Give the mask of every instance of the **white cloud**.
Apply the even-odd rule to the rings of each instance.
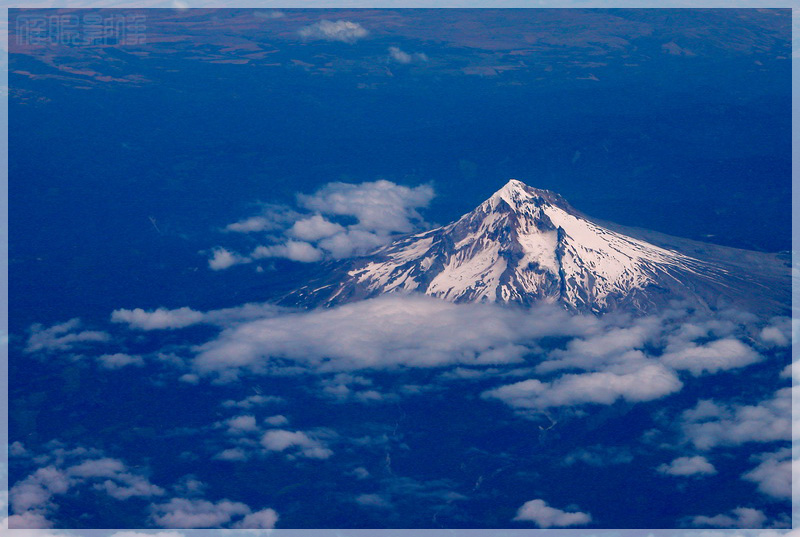
[[[59,509],[55,497],[66,494],[78,487],[89,485],[95,490],[100,491],[117,500],[126,500],[132,497],[151,497],[163,494],[164,490],[148,481],[144,476],[133,472],[120,460],[107,457],[97,456],[100,452],[79,447],[71,450],[59,447],[48,453],[33,459],[47,465],[37,469],[32,473],[12,486],[8,494],[10,510],[13,514],[8,520],[9,527],[14,528],[52,527],[51,517]]]
[[[267,508],[247,515],[240,521],[234,524],[232,527],[238,529],[273,529],[279,517],[277,513],[272,509]]]
[[[227,433],[233,435],[241,435],[253,432],[257,432],[259,429],[255,417],[251,415],[241,415],[229,419],[224,422],[224,424],[227,428]]]
[[[270,258],[285,258],[299,262],[312,263],[327,258],[340,259],[362,254],[388,243],[399,234],[408,233],[426,227],[417,209],[427,206],[435,194],[430,185],[407,187],[384,180],[355,184],[336,182],[326,184],[312,194],[298,194],[297,201],[306,214],[284,206],[266,205],[261,215],[248,218],[227,226],[225,230],[246,233],[269,231],[270,244],[258,246],[247,256],[223,250],[216,265],[221,269],[237,264]],[[355,223],[340,224],[336,219],[355,220]]]
[[[242,233],[253,233],[280,230],[289,225],[303,216],[286,206],[274,204],[261,204],[262,207],[261,214],[241,220],[225,227],[224,231]]]
[[[215,503],[200,499],[173,498],[168,503],[151,505],[151,516],[155,524],[161,527],[189,529],[200,528],[218,528],[230,524],[233,518],[243,517],[251,513],[250,507],[242,503],[225,500],[221,500]]]
[[[304,263],[311,263],[319,261],[323,258],[323,252],[319,250],[308,242],[292,240],[288,240],[283,244],[268,246],[259,246],[251,254],[252,259],[274,258],[275,257],[288,259]]]
[[[728,514],[720,514],[712,517],[706,516],[697,516],[691,519],[691,525],[696,526],[704,526],[722,528],[763,528],[767,520],[766,514],[753,508],[739,507],[734,509]]]
[[[208,262],[210,269],[216,271],[227,269],[235,265],[242,264],[250,262],[250,259],[230,251],[222,247],[218,247],[213,249],[213,256]]]
[[[298,32],[301,37],[305,40],[320,40],[344,42],[352,44],[368,35],[368,31],[358,23],[349,21],[341,20],[336,21],[322,20],[318,22],[302,28]]]
[[[700,402],[693,408],[684,412],[681,417],[681,427],[686,438],[699,449],[706,450],[719,446],[734,446],[750,442],[767,442],[791,439],[791,388],[785,388],[777,391],[773,397],[756,405],[722,405],[706,400]]]
[[[687,370],[696,376],[706,373],[715,373],[726,370],[744,367],[757,362],[762,358],[753,349],[734,338],[725,338],[701,345],[692,344],[680,349],[670,350],[661,356],[660,360],[666,365],[678,370]]]
[[[248,409],[259,406],[264,406],[269,404],[285,402],[283,398],[275,396],[266,396],[258,394],[249,396],[239,401],[229,400],[223,402],[221,406],[228,408],[237,408]]]
[[[283,452],[287,450],[294,450],[298,456],[315,459],[327,459],[334,453],[318,440],[312,438],[304,432],[300,431],[291,431],[279,429],[273,429],[267,431],[261,439],[261,444],[266,450],[271,451]]]
[[[213,458],[218,460],[231,461],[244,461],[249,459],[249,455],[243,449],[239,448],[230,448],[222,451],[216,454]]]
[[[759,339],[761,343],[768,347],[786,347],[790,345],[792,341],[792,319],[787,317],[776,317],[771,319],[770,324],[763,328],[759,334]]]
[[[141,356],[138,356],[121,353],[116,353],[114,354],[105,354],[97,357],[97,361],[101,364],[101,366],[107,369],[119,369],[130,365],[139,367],[144,366],[145,362]]]
[[[325,219],[322,215],[317,214],[297,221],[287,230],[286,234],[297,239],[304,241],[315,241],[332,236],[345,231],[345,227]]]
[[[700,456],[693,456],[691,457],[680,457],[675,459],[670,463],[659,466],[657,470],[662,473],[675,476],[712,475],[717,472],[713,465],[704,457]]]
[[[524,346],[508,342],[533,340],[544,335],[568,335],[584,331],[598,321],[589,317],[574,317],[554,307],[536,308],[523,312],[490,304],[455,304],[420,295],[389,295],[332,308],[293,313],[242,324],[223,331],[218,338],[199,347],[193,366],[198,373],[219,375],[222,380],[234,380],[243,369],[258,372],[278,367],[287,359],[320,371],[342,371],[366,368],[435,367],[452,364],[518,363],[527,350]]]
[[[131,310],[123,309],[113,310],[110,320],[115,323],[126,323],[130,329],[149,331],[149,330],[167,330],[178,329],[202,323],[222,325],[227,325],[249,320],[271,316],[284,310],[272,304],[247,304],[237,307],[201,312],[185,307],[174,309],[159,308],[155,310],[148,311],[138,308]]]
[[[287,424],[289,421],[285,416],[281,415],[276,415],[268,417],[263,421],[268,424],[272,426],[279,426]]]
[[[98,490],[103,490],[110,496],[118,500],[125,500],[134,497],[146,497],[159,496],[165,493],[162,488],[152,484],[145,477],[128,474],[124,474],[115,477],[118,481],[106,480],[101,484],[97,484],[93,487]]]
[[[46,329],[40,324],[35,324],[30,327],[30,333],[25,352],[30,353],[45,351],[66,351],[81,343],[92,343],[109,341],[110,337],[107,333],[99,331],[79,330],[82,324],[79,318],[74,318],[66,322],[54,325]]]
[[[775,498],[788,500],[792,498],[792,479],[793,463],[790,449],[784,449],[773,453],[768,453],[759,457],[762,461],[757,467],[743,475],[743,479],[756,483],[760,492]]]
[[[170,310],[163,308],[159,308],[153,311],[146,311],[140,308],[136,308],[132,310],[120,309],[112,312],[111,321],[117,323],[126,323],[132,328],[143,330],[170,329],[177,329],[192,325],[203,321],[204,314],[187,307],[184,307],[176,309]]]
[[[568,512],[548,506],[546,502],[540,499],[536,499],[527,502],[518,510],[517,514],[514,518],[515,521],[530,521],[536,523],[540,528],[563,527],[585,525],[591,522],[591,517],[588,513],[573,511],[575,512]]]
[[[319,242],[319,247],[329,253],[332,258],[337,259],[341,259],[368,252],[387,243],[390,239],[389,235],[381,234],[352,228],[344,232],[324,239]]]
[[[242,233],[248,233],[259,232],[276,229],[276,223],[262,216],[254,216],[228,225],[225,229],[227,231]]]
[[[269,451],[277,451],[282,452],[293,448],[297,448],[297,453],[301,456],[308,458],[327,459],[334,453],[319,441],[300,431],[291,431],[279,429],[273,429],[268,431],[262,436],[261,443],[264,448]]]
[[[426,54],[417,52],[415,53],[408,53],[396,46],[392,46],[388,49],[390,58],[395,61],[402,64],[408,64],[416,61],[427,62],[428,58]]]
[[[49,520],[40,512],[26,511],[26,512],[9,516],[5,521],[5,525],[8,529],[15,530],[15,535],[19,534],[20,530],[29,529],[33,530],[44,529],[48,529],[53,527],[53,522]],[[50,537],[56,535],[64,535],[62,534],[48,534],[40,535],[38,532],[30,537]]]
[[[611,404],[620,398],[632,402],[648,401],[660,398],[680,390],[683,385],[673,372],[656,363],[648,363],[638,369],[627,373],[596,372],[564,375],[550,383],[542,382],[536,379],[530,379],[484,392],[483,397],[499,399],[514,408],[525,409],[541,409],[553,407],[587,404]]]
[[[298,201],[303,207],[323,214],[355,217],[358,221],[358,228],[363,230],[388,233],[392,232],[407,233],[414,230],[414,222],[423,220],[415,209],[427,206],[434,196],[434,191],[430,185],[422,185],[411,188],[383,180],[354,184],[337,182],[329,183],[311,195],[298,194]]]

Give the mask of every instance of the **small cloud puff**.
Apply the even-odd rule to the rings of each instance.
[[[226,269],[238,264],[243,264],[251,261],[247,258],[239,255],[221,247],[218,247],[213,250],[213,257],[208,261],[210,270],[218,271]]]
[[[302,28],[298,31],[301,38],[305,40],[320,40],[342,42],[352,44],[368,35],[368,31],[358,23],[344,20],[332,21],[326,20],[322,20],[318,22]]]
[[[105,354],[98,357],[97,358],[98,363],[105,369],[120,369],[129,366],[135,366],[140,367],[146,364],[141,356],[130,355],[122,353],[116,353],[114,354]]]
[[[268,431],[261,437],[261,444],[266,450],[270,451],[283,452],[289,450],[294,450],[294,456],[299,456],[312,459],[327,459],[334,453],[318,440],[311,437],[306,433],[301,431],[291,431],[279,429],[273,429]]]
[[[658,472],[669,475],[680,476],[712,475],[717,473],[716,469],[705,457],[699,456],[681,457],[674,459],[671,463],[662,465],[657,468]]]
[[[548,506],[546,502],[540,499],[536,499],[527,502],[520,508],[513,520],[518,521],[528,521],[536,523],[539,527],[545,529],[553,527],[564,527],[584,525],[591,523],[591,517],[588,513],[573,511],[575,512],[568,512]]]
[[[251,255],[251,259],[278,258],[284,258],[304,263],[312,263],[322,260],[324,253],[309,243],[302,241],[288,240],[285,244],[269,246],[260,246],[255,249]]]
[[[388,49],[390,58],[395,61],[402,64],[409,64],[416,61],[427,62],[429,57],[424,53],[408,53],[395,46],[393,46]]]

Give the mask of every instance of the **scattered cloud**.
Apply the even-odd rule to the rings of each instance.
[[[671,463],[662,465],[657,468],[658,472],[674,476],[685,476],[708,475],[716,474],[717,472],[713,465],[703,456],[696,456],[688,457],[675,458]]]
[[[541,528],[545,529],[553,527],[564,527],[585,525],[591,522],[591,516],[587,513],[576,511],[568,512],[548,506],[546,502],[540,499],[535,499],[525,503],[518,511],[513,520],[518,521],[528,521],[533,522]]]
[[[34,324],[29,328],[30,333],[25,352],[30,353],[56,351],[67,351],[82,343],[90,343],[105,342],[110,340],[109,334],[100,331],[88,330],[81,330],[82,323],[80,319],[74,318],[66,322],[57,324],[45,329],[41,324]]]
[[[713,516],[696,516],[691,519],[691,526],[725,528],[764,528],[767,521],[766,515],[761,511],[756,509],[744,507],[737,507],[728,514],[721,514]]]
[[[58,509],[57,496],[66,494],[80,487],[85,490],[87,486],[96,491],[104,493],[114,499],[122,501],[135,497],[146,498],[163,495],[165,491],[160,487],[151,483],[145,476],[130,469],[120,460],[103,456],[101,452],[80,447],[68,450],[57,444],[52,451],[34,458],[41,466],[11,487],[8,495],[11,515],[8,519],[9,528],[51,528],[54,524],[51,519]],[[31,455],[25,451],[24,455]]]
[[[248,409],[261,406],[286,402],[283,398],[276,396],[266,396],[258,394],[250,396],[238,401],[232,400],[227,400],[222,403],[222,406],[226,408],[235,408]]]
[[[98,363],[105,369],[119,369],[128,366],[135,366],[140,367],[145,365],[144,359],[140,356],[131,355],[122,353],[116,353],[114,354],[105,354],[98,357],[97,358]]]
[[[301,28],[298,32],[301,38],[305,40],[321,40],[342,42],[352,44],[368,35],[368,31],[356,22],[341,20],[336,21],[322,20],[313,24]]]
[[[221,425],[225,427],[228,434],[237,436],[249,433],[258,432],[259,430],[255,417],[251,415],[240,415],[227,420]]]
[[[288,424],[289,420],[285,416],[281,415],[273,415],[275,416],[270,416],[264,419],[264,422],[269,425],[277,427]]]
[[[784,388],[776,392],[773,397],[756,405],[729,405],[719,404],[711,400],[702,400],[693,408],[683,412],[680,423],[684,435],[697,449],[708,450],[718,446],[735,446],[750,442],[771,442],[791,439],[791,388]]]
[[[428,58],[426,54],[417,52],[412,53],[408,53],[395,46],[391,46],[388,50],[390,58],[395,61],[402,64],[409,64],[413,62],[427,62]]]
[[[265,509],[254,513],[245,503],[222,500],[215,502],[199,499],[173,498],[167,503],[151,505],[151,518],[156,525],[167,528],[181,528],[185,529],[229,527],[235,528],[273,529],[278,518],[276,511],[270,509]]]
[[[208,261],[210,269],[216,271],[227,269],[235,265],[247,263],[251,261],[250,259],[239,255],[221,247],[214,248],[212,258]]]
[[[311,437],[307,433],[300,431],[291,431],[279,429],[272,429],[265,432],[261,439],[261,444],[266,450],[270,451],[283,452],[289,450],[296,456],[314,459],[326,459],[333,455],[333,452],[329,449],[320,441]]]
[[[215,249],[211,268],[219,270],[236,265],[269,258],[284,258],[299,262],[310,263],[332,258],[341,259],[365,253],[389,242],[399,234],[409,233],[428,227],[417,210],[428,205],[435,193],[430,185],[407,187],[384,180],[354,184],[338,182],[328,183],[312,194],[298,194],[297,199],[298,209],[275,205],[265,205],[261,215],[247,218],[226,227],[226,231],[245,233],[268,232],[265,238],[271,243],[257,245],[249,255],[235,254],[222,247]]]

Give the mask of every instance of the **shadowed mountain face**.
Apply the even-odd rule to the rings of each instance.
[[[612,224],[603,224],[576,211],[560,195],[512,180],[475,209],[449,225],[399,239],[369,255],[334,270],[329,281],[305,287],[291,297],[305,303],[330,305],[394,292],[419,292],[453,302],[496,302],[528,305],[538,302],[557,303],[570,310],[597,313],[621,309],[645,312],[679,299],[711,308],[734,304],[754,309],[780,309],[788,304],[788,268],[777,256],[739,251],[663,236],[645,240],[635,231],[618,229]]]

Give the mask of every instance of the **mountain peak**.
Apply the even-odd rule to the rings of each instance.
[[[403,237],[365,257],[352,261],[345,274],[332,275],[332,283],[303,291],[299,295],[333,304],[396,292],[419,292],[453,302],[498,302],[528,305],[539,301],[559,304],[571,310],[601,312],[622,308],[644,311],[656,305],[663,305],[676,298],[714,300],[731,287],[731,277],[727,268],[627,234],[595,221],[572,208],[560,195],[512,179],[476,208],[450,224],[417,234]]]
[[[562,197],[555,193],[547,190],[532,187],[519,180],[511,179],[503,187],[498,190],[484,203],[489,205],[491,209],[497,208],[500,203],[504,202],[512,209],[516,211],[531,204],[534,206],[540,206],[545,203],[549,203],[561,207],[568,207],[567,203]]]

